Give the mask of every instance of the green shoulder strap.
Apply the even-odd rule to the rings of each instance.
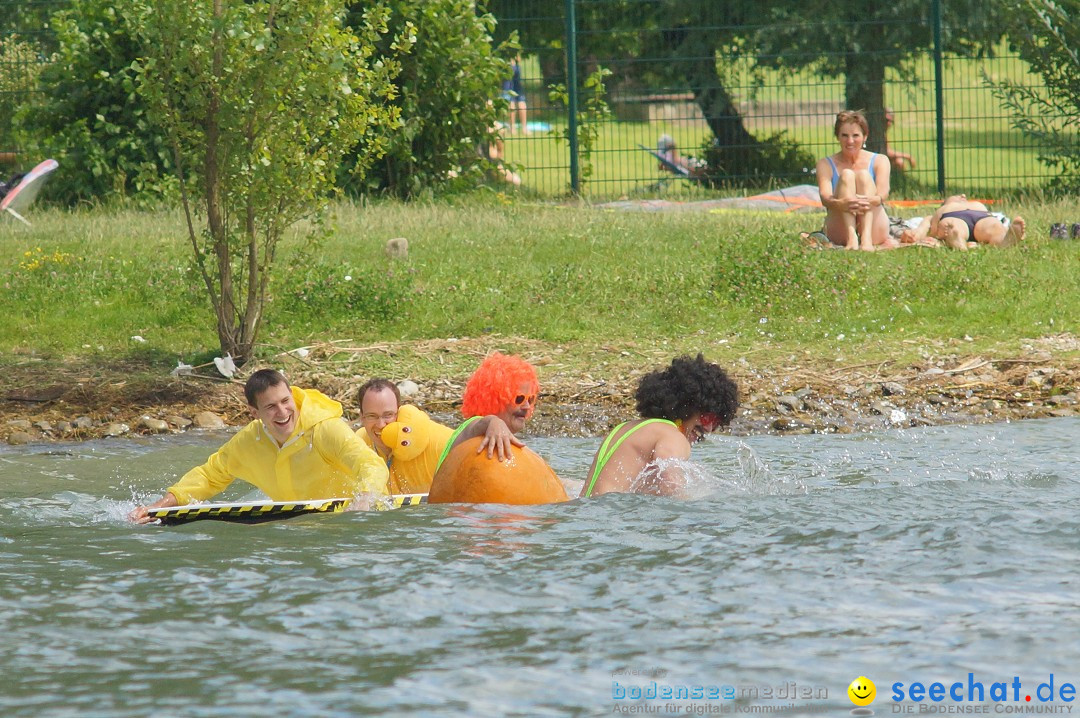
[[[453,432],[449,438],[438,460],[435,472],[436,474],[448,455],[457,438],[468,426],[481,418],[477,415],[462,422]]]
[[[624,440],[639,429],[651,423],[663,422],[674,425],[674,422],[664,419],[652,418],[644,421],[625,433],[609,448],[612,439],[628,422],[623,422],[609,433],[599,450],[595,467],[586,491],[583,497],[590,497],[596,482],[603,468]]]

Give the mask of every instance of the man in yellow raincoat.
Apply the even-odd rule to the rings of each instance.
[[[245,384],[245,396],[254,419],[202,465],[189,471],[160,499],[149,506],[136,508],[128,517],[138,523],[147,523],[149,509],[175,506],[209,499],[222,491],[238,477],[254,485],[275,501],[297,501],[352,496],[385,496],[388,492],[388,473],[385,464],[373,450],[360,440],[342,418],[342,405],[318,391],[291,387],[280,371],[264,369],[254,373]]]

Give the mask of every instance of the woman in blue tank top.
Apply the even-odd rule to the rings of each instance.
[[[893,248],[898,244],[890,237],[888,218],[882,204],[889,194],[890,164],[886,155],[866,151],[863,147],[868,136],[868,123],[860,111],[842,111],[837,116],[834,126],[834,134],[840,144],[840,151],[819,161],[816,168],[821,201],[827,212],[823,231],[832,243],[851,249],[873,250]]]

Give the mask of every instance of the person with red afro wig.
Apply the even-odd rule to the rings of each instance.
[[[475,371],[468,381],[463,394],[462,415],[466,418],[477,416],[498,415],[521,394],[533,397],[534,401],[530,403],[524,419],[531,418],[535,405],[535,399],[539,391],[539,385],[536,372],[533,366],[517,356],[503,354],[496,351],[487,357]]]
[[[511,445],[520,447],[526,445],[515,435],[523,430],[527,421],[533,414],[539,395],[539,385],[535,368],[520,357],[494,352],[485,359],[468,380],[463,396],[462,412],[465,419],[448,441],[439,465],[457,444],[478,436],[484,436],[479,451],[486,449],[489,458],[497,453],[500,461],[511,457]]]

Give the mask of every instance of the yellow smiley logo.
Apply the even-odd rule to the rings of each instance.
[[[848,695],[853,704],[857,706],[866,706],[873,702],[876,696],[876,686],[872,681],[864,676],[860,676],[851,683],[848,688]]]

